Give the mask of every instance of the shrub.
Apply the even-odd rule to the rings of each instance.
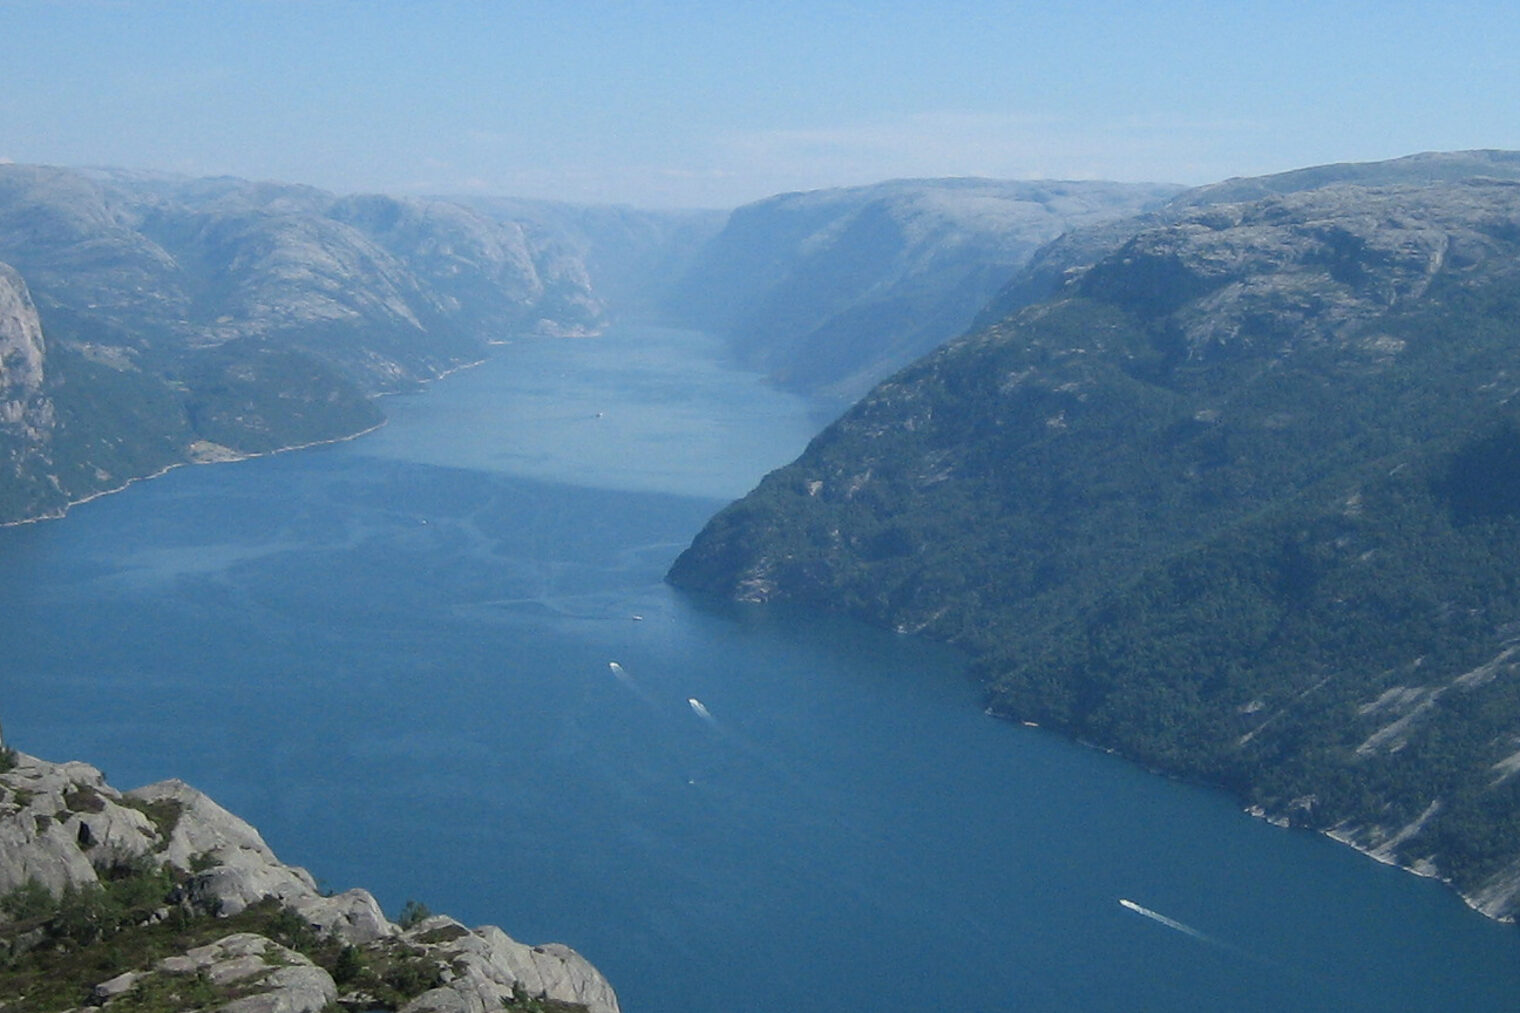
[[[54,898],[42,883],[34,878],[28,878],[25,882],[0,898],[0,910],[15,921],[28,921],[49,918],[57,911],[58,900]]]
[[[398,920],[398,925],[404,930],[411,929],[431,916],[432,912],[425,904],[409,899],[404,906]]]

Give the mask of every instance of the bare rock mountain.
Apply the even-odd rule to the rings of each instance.
[[[483,357],[488,343],[517,337],[589,334],[602,327],[605,315],[579,259],[530,222],[498,221],[449,202],[376,196],[341,198],[312,188],[232,179],[195,180],[148,174],[3,164],[0,168],[0,260],[11,265],[0,278],[5,334],[0,444],[13,466],[0,480],[0,522],[57,514],[69,504],[181,463],[235,457],[350,436],[381,422],[372,394],[406,388]]]
[[[4,484],[17,491],[35,487],[45,476],[55,421],[54,407],[44,388],[47,377],[46,348],[39,318],[23,278],[9,266],[0,262],[0,470],[6,477]],[[20,499],[21,511],[38,505],[35,492]]]

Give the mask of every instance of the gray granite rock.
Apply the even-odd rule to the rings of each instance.
[[[219,1009],[239,1013],[318,1013],[337,999],[337,989],[330,975],[301,954],[254,933],[237,933],[179,955],[160,960],[152,970],[134,975],[130,987],[134,987],[149,975],[200,976],[235,998]],[[96,995],[125,993],[118,985],[124,975],[96,987]]]
[[[97,869],[150,852],[160,836],[146,815],[122,803],[122,796],[107,785],[100,771],[84,763],[51,764],[17,752],[14,769],[0,775],[0,895],[33,879],[55,894],[68,887],[79,887],[98,881]]]
[[[447,988],[464,995],[466,1005],[456,1008],[492,1010],[501,1008],[503,1001],[519,994],[585,1005],[592,1013],[618,1013],[618,1001],[610,984],[587,960],[571,948],[558,944],[531,946],[517,942],[496,926],[485,926],[471,930],[447,916],[433,916],[402,935],[403,941],[420,947],[451,969]],[[426,1004],[414,1011],[443,1008]],[[429,1003],[440,1001],[435,996]]]
[[[472,930],[445,916],[434,916],[405,933],[387,919],[375,898],[363,889],[325,896],[307,870],[282,863],[254,828],[181,780],[168,780],[123,794],[110,787],[99,770],[82,763],[53,764],[19,753],[14,768],[0,775],[0,895],[33,879],[52,893],[97,882],[100,871],[120,862],[147,862],[177,869],[184,882],[183,899],[202,912],[227,917],[270,897],[279,901],[319,932],[355,946],[398,944],[438,962],[446,984],[415,998],[408,1011],[500,1011],[515,996],[543,997],[586,1006],[593,1013],[618,1013],[617,997],[605,978],[575,951],[562,945],[527,946],[491,926]],[[331,975],[305,957],[255,933],[237,933],[94,985],[94,1005],[107,1007],[157,975],[196,975],[228,994],[227,1010],[243,1013],[303,1013],[322,1009],[338,997]]]

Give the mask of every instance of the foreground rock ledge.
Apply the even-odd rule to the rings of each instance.
[[[404,930],[389,920],[369,892],[357,889],[325,897],[307,870],[281,863],[253,827],[182,781],[169,780],[124,793],[109,786],[99,770],[81,762],[55,763],[12,752],[10,769],[0,773],[0,898],[41,890],[55,898],[96,886],[125,870],[166,870],[175,885],[162,908],[151,913],[148,922],[172,918],[230,919],[255,905],[276,903],[348,961],[392,961],[400,953],[411,967],[425,969],[427,987],[400,1007],[405,1012],[441,1011],[477,1013],[518,1008],[526,1001],[542,1000],[595,1013],[619,1013],[614,989],[590,963],[566,945],[523,945],[492,925],[471,929],[446,916],[428,917]],[[187,1008],[213,1008],[241,1013],[315,1013],[337,1004],[371,1009],[372,997],[362,993],[342,994],[331,973],[304,955],[256,933],[231,931],[210,943],[123,970],[93,985],[85,1009],[106,1009],[147,993],[173,996]],[[45,943],[44,930],[0,910],[4,948],[13,955]],[[10,1006],[17,996],[0,996],[0,1007]]]

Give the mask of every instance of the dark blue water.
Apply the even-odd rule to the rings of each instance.
[[[1514,1008],[1520,991],[1520,931],[1478,918],[1441,886],[1389,869],[1319,837],[1278,830],[1244,816],[1226,797],[1159,778],[1046,733],[987,719],[951,652],[806,613],[705,603],[662,586],[663,570],[714,509],[800,450],[812,426],[806,406],[720,367],[700,335],[626,330],[597,341],[519,345],[417,397],[390,399],[391,426],[353,443],[237,464],[185,469],[81,507],[63,521],[0,531],[0,716],[13,743],[40,756],[91,760],[122,787],[180,775],[257,824],[277,851],[336,889],[365,885],[394,913],[408,898],[531,941],[574,944],[610,976],[631,1013],[817,1010],[1429,1010]],[[1173,925],[1119,906],[1120,897],[1161,914]]]

